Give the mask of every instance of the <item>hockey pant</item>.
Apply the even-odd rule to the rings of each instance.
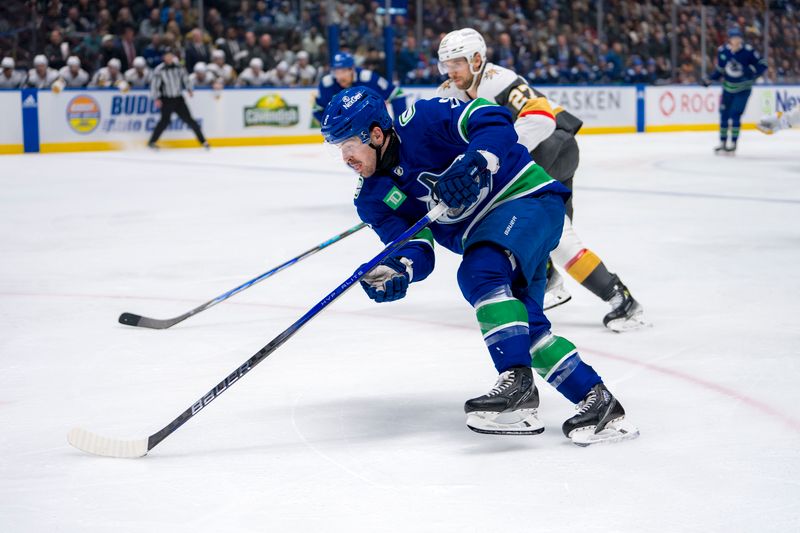
[[[484,340],[498,372],[503,372],[514,366],[529,366],[570,401],[577,404],[594,385],[602,381],[596,372],[580,358],[576,348],[569,340],[550,333],[550,324],[542,311],[547,256],[543,256],[532,278],[527,284],[514,256],[491,242],[473,244],[466,252],[458,271],[458,281],[464,296],[474,308]]]
[[[739,136],[741,124],[741,117],[745,110],[751,91],[749,90],[734,93],[723,90],[720,103],[720,139],[723,144],[727,142],[729,122],[731,129],[731,139],[733,143],[737,142]]]
[[[169,124],[173,112],[177,114],[180,119],[190,127],[201,144],[206,141],[199,125],[192,116],[183,97],[179,96],[174,98],[168,97],[162,98],[161,117],[154,130],[148,143],[155,143],[160,137]]]
[[[563,268],[577,281],[594,294],[605,301],[613,296],[615,286],[619,280],[617,276],[609,272],[607,268],[599,257],[585,246],[575,231],[572,225],[573,209],[571,196],[566,205],[566,216],[561,239],[558,246],[552,253],[552,260],[559,266]],[[556,130],[553,134],[535,148],[531,154],[535,162],[543,167],[547,173],[572,190],[573,178],[579,163],[579,148],[574,136],[563,130]]]

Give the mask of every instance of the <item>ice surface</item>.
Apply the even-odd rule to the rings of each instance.
[[[569,279],[573,300],[549,314],[556,332],[571,339],[619,397],[643,434],[635,441],[581,450],[562,437],[560,426],[574,408],[541,382],[543,435],[532,437],[495,437],[472,433],[465,427],[462,402],[491,388],[496,376],[468,306],[461,298],[454,277],[459,258],[439,249],[437,271],[396,304],[373,305],[358,288],[346,294],[242,380],[142,459],[119,460],[88,456],[67,445],[66,432],[75,425],[114,438],[144,438],[161,428],[322,298],[382,247],[372,232],[365,230],[168,331],[128,328],[115,322],[123,310],[159,318],[175,317],[357,223],[351,201],[356,179],[316,146],[0,157],[0,532],[394,531],[401,532],[588,531],[618,532],[800,531],[800,345],[798,264],[800,260],[800,135],[790,131],[770,137],[747,131],[735,158],[715,157],[713,132],[581,137],[581,166],[576,179],[576,230],[628,285],[655,326],[647,331],[613,334],[600,325],[608,307]]]

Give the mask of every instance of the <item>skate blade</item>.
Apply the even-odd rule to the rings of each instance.
[[[634,439],[638,437],[640,433],[637,427],[633,425],[624,418],[608,423],[600,433],[594,433],[595,426],[590,426],[581,430],[574,431],[570,437],[573,443],[581,447],[586,447],[595,444],[610,444]]]
[[[652,327],[653,324],[645,320],[643,310],[640,306],[631,316],[623,317],[609,321],[606,325],[606,327],[618,333]]]
[[[473,412],[468,414],[466,423],[470,430],[483,434],[512,435],[534,435],[542,433],[544,429],[543,423],[539,420],[535,409],[528,409],[505,413],[481,412]]]
[[[571,294],[565,291],[556,291],[552,293],[546,293],[543,306],[543,310],[549,310],[559,306],[566,303],[571,300]]]

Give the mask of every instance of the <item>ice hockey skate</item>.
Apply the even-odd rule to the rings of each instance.
[[[715,155],[731,156],[735,155],[736,149],[736,142],[729,145],[725,143],[721,143],[720,145],[714,148]]]
[[[548,310],[568,302],[571,298],[571,294],[565,289],[563,282],[563,278],[551,263],[548,263],[547,280],[543,305],[543,310]]]
[[[468,400],[465,404],[465,411],[467,415],[467,425],[472,431],[485,434],[516,435],[534,435],[544,432],[544,426],[537,417],[537,409],[539,405],[539,393],[534,383],[531,369],[527,367],[514,367],[500,374],[494,387],[485,395]]]
[[[564,422],[562,429],[565,435],[573,441],[577,446],[587,446],[600,443],[612,443],[635,438],[639,436],[639,430],[625,419],[625,410],[619,402],[608,390],[603,383],[599,383],[591,389],[577,407],[578,413]]]
[[[644,314],[643,307],[634,299],[625,285],[616,277],[613,296],[606,301],[611,305],[612,309],[603,319],[603,324],[608,328],[616,332],[621,332],[648,327],[652,325],[644,319]]]

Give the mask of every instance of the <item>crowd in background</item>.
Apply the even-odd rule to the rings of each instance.
[[[38,69],[42,86],[64,69],[84,70],[87,85],[106,87],[134,75],[134,81],[159,64],[165,47],[176,49],[199,85],[314,86],[328,69],[327,27],[331,21],[340,27],[340,47],[353,53],[359,66],[384,73],[383,32],[386,17],[377,13],[385,1],[338,1],[330,21],[325,2],[257,0],[204,0],[203,29],[195,0],[4,0],[0,9],[0,57],[15,70]],[[685,0],[677,6],[676,63],[673,67],[671,1],[603,0],[601,18],[595,0],[531,0],[461,1],[425,0],[420,40],[415,34],[416,2],[410,0],[407,16],[394,16],[395,48],[395,81],[405,85],[437,85],[441,80],[436,63],[436,52],[442,36],[453,29],[470,26],[481,32],[487,41],[489,60],[525,75],[534,84],[695,83],[700,81],[702,61],[700,1]],[[736,25],[744,31],[746,40],[763,53],[764,31],[769,31],[768,70],[764,77],[769,82],[797,82],[800,78],[800,3],[787,0],[771,0],[768,30],[764,20],[763,3],[717,2],[707,9],[706,69],[711,73],[718,46],[724,43],[727,29]]]

